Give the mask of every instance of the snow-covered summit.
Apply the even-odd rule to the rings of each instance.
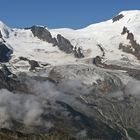
[[[9,27],[1,21],[0,22],[0,30],[3,37],[8,38],[9,35],[11,31],[11,28]]]
[[[139,42],[140,44],[140,38],[139,34],[140,30],[140,11],[138,10],[134,10],[130,11],[124,11],[115,16],[111,19],[103,22],[90,25],[82,29],[75,30],[65,29],[59,29],[51,30],[51,33],[54,34],[60,33],[64,36],[71,40],[74,45],[82,47],[85,51],[90,49],[90,54],[88,54],[88,57],[93,57],[91,56],[99,55],[100,51],[99,48],[95,47],[98,45],[96,44],[101,44],[104,49],[106,53],[106,55],[105,57],[109,60],[118,60],[122,59],[122,55],[127,58],[132,60],[132,61],[136,60],[137,61],[133,55],[126,53],[125,53],[120,50],[119,49],[119,44],[121,43],[126,45],[130,45],[129,44],[130,41],[128,40],[126,35],[122,35],[123,28],[126,27],[130,32],[134,34],[134,37],[138,44]]]
[[[118,14],[111,19],[103,22],[90,25],[82,29],[75,30],[67,28],[55,29],[49,29],[44,26],[35,26],[38,28],[34,28],[34,33],[33,28],[17,29],[12,29],[7,26],[2,22],[0,22],[0,30],[6,42],[12,46],[13,50],[13,54],[12,61],[16,59],[21,56],[27,57],[28,59],[32,59],[43,63],[47,62],[53,65],[58,65],[78,63],[87,63],[91,59],[95,58],[96,56],[100,56],[104,62],[113,63],[131,64],[135,64],[139,65],[139,51],[140,37],[139,33],[140,31],[140,10],[131,10],[129,11],[123,11]],[[83,58],[76,58],[78,50],[82,54]],[[73,53],[65,53],[64,48],[65,47],[71,50],[69,51]],[[128,30],[125,34],[122,34],[124,27]],[[46,40],[45,37],[50,37]],[[132,35],[131,40],[129,39]],[[137,50],[137,55],[136,53]]]

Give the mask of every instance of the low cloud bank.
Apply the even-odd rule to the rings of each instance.
[[[49,82],[42,82],[32,81],[30,84],[30,89],[28,90],[31,90],[33,94],[29,94],[27,93],[23,94],[19,93],[13,93],[5,89],[1,89],[0,92],[0,127],[3,128],[10,128],[13,126],[12,121],[15,120],[18,122],[22,123],[26,126],[43,126],[47,128],[50,128],[54,125],[50,122],[48,122],[42,118],[43,115],[48,113],[47,111],[48,101],[52,103],[50,104],[55,104],[55,100],[60,100],[68,102],[72,102],[72,101],[76,102],[76,100],[73,96],[62,93],[67,91],[67,90],[71,91],[75,91],[75,95],[75,97],[80,95],[80,93],[76,92],[77,87],[79,92],[81,89],[81,84],[75,84],[75,82],[69,82],[64,84],[64,87],[62,84],[61,87],[63,88],[62,92],[58,91],[61,89],[57,90],[57,89],[55,85]],[[120,91],[117,92],[112,94],[112,96],[117,97],[122,97],[124,94],[138,96],[140,95],[140,81],[134,80],[130,81],[129,81],[125,88],[124,92]],[[82,90],[81,92],[82,95],[88,89],[84,89],[84,92]]]
[[[22,123],[27,126],[45,126],[49,128],[53,126],[54,125],[49,122],[44,122],[46,121],[42,119],[42,115],[47,112],[46,111],[45,109],[47,106],[47,101],[50,100],[53,102],[56,100],[57,96],[59,96],[60,92],[56,90],[54,85],[52,83],[48,82],[38,82],[32,81],[32,86],[30,90],[32,90],[33,94],[29,94],[27,93],[23,94],[17,93],[13,93],[5,89],[1,89],[0,92],[0,127],[3,128],[11,128],[13,124],[12,125],[12,120],[16,120],[18,122]]]

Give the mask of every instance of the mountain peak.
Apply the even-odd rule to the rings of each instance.
[[[4,38],[8,38],[9,34],[11,30],[11,28],[6,25],[6,24],[1,21],[0,22],[0,29],[1,33]]]
[[[1,21],[0,21],[0,25],[6,25]]]
[[[140,10],[126,10],[122,11],[118,14],[123,14],[125,15],[128,14],[126,15],[131,14],[140,14]]]

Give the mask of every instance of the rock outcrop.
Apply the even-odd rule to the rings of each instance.
[[[68,39],[64,38],[62,35],[58,34],[57,37],[57,44],[60,50],[61,50],[67,53],[72,53],[73,51],[73,47]]]
[[[11,91],[16,90],[17,86],[19,86],[19,82],[16,78],[15,75],[13,75],[7,67],[6,65],[2,65],[1,69],[0,70],[0,89],[7,89]]]
[[[125,15],[121,14],[116,16],[112,19],[113,21],[114,22],[118,21],[124,17],[124,16]]]
[[[0,38],[2,38],[2,34],[0,30]]]
[[[79,46],[77,50],[77,47],[74,47],[74,48],[73,52],[75,57],[78,58],[84,58],[84,53],[83,55],[82,50]]]
[[[96,66],[100,66],[98,65],[102,64],[102,60],[100,56],[95,56],[97,57],[93,58],[93,64],[95,64]]]
[[[130,45],[125,45],[121,43],[119,45],[119,49],[123,50],[125,52],[133,54],[135,56],[136,56],[137,59],[140,60],[140,44],[138,44],[134,37],[134,34],[129,31],[126,27],[124,27],[122,33],[120,34],[124,35],[127,34],[127,40],[129,40]]]
[[[19,57],[19,60],[27,61],[29,63],[30,67],[29,71],[30,70],[31,71],[36,70],[37,67],[40,67],[39,63],[35,60],[30,60],[27,58],[23,57]]]
[[[40,39],[49,43],[52,43],[55,47],[56,43],[56,39],[52,37],[51,33],[44,27],[37,26],[33,26],[32,25],[31,30],[34,36],[39,38]]]
[[[0,42],[0,62],[8,62],[10,60],[11,56],[11,55],[13,52],[13,50],[6,46],[6,44],[2,42]]]
[[[70,41],[64,37],[60,34],[57,35],[57,39],[52,37],[51,33],[45,28],[44,27],[36,26],[32,26],[31,28],[27,28],[27,29],[31,29],[32,32],[34,36],[39,38],[40,39],[49,43],[52,43],[54,47],[55,46],[57,45],[60,50],[63,51],[68,54],[73,53],[76,58],[82,58],[84,57],[83,53],[82,53],[80,48],[76,49],[74,49],[74,48]]]
[[[58,34],[57,37],[57,44],[58,48],[68,54],[72,53],[70,54],[72,54],[77,58],[84,58],[84,53],[83,55],[82,50],[79,46],[78,48],[73,46],[69,40],[62,36],[63,35]]]

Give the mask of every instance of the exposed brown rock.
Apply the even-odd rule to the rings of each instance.
[[[138,60],[140,60],[140,44],[138,44],[134,37],[134,34],[129,31],[126,27],[124,27],[122,33],[121,34],[123,35],[127,33],[127,38],[129,41],[130,45],[123,45],[121,42],[119,45],[119,49],[120,49],[125,52],[130,53],[137,57]]]

